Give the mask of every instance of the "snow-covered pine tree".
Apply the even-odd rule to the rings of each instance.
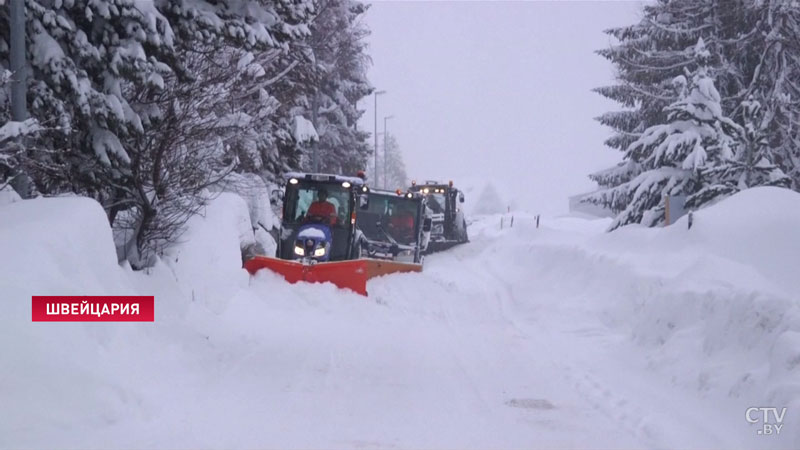
[[[670,81],[682,73],[683,68],[689,63],[690,57],[687,51],[697,40],[696,24],[687,22],[686,18],[693,14],[676,14],[680,11],[693,8],[685,2],[668,2],[660,1],[643,7],[643,17],[639,23],[605,31],[619,43],[596,52],[611,62],[617,69],[617,84],[598,88],[594,91],[618,103],[625,109],[606,113],[596,118],[602,124],[613,128],[614,134],[604,142],[607,146],[624,152],[648,127],[665,121],[664,108],[676,99]],[[629,182],[641,173],[642,168],[635,161],[627,160],[614,167],[593,173],[588,176],[602,188],[594,195],[587,197],[585,201],[604,206],[616,213],[623,211],[628,205],[629,196],[620,194],[626,191],[611,189]]]
[[[323,170],[352,174],[365,168],[366,161],[372,150],[368,142],[370,134],[356,129],[356,125],[364,111],[357,108],[358,101],[370,94],[373,89],[366,76],[369,59],[366,53],[366,44],[364,40],[368,32],[361,22],[361,18],[368,8],[363,2],[352,0],[319,0],[320,14],[311,26],[312,34],[309,43],[313,49],[319,70],[319,89],[316,93],[316,107],[317,127],[320,134],[319,146]]]
[[[154,4],[171,23],[176,60],[176,68],[164,75],[157,86],[126,91],[134,109],[140,114],[145,132],[125,141],[131,155],[130,189],[114,191],[114,204],[128,209],[115,223],[121,254],[136,266],[148,266],[154,256],[179,237],[188,218],[201,209],[208,196],[208,189],[220,182],[237,166],[239,156],[249,156],[252,163],[258,163],[258,148],[271,132],[276,103],[261,85],[266,76],[266,70],[255,59],[253,52],[284,52],[292,43],[308,35],[307,19],[312,10],[310,1],[301,0],[270,2],[246,1],[235,7],[228,2],[195,0],[179,2],[162,0]]]
[[[269,178],[289,168],[297,168],[301,160],[291,131],[294,117],[300,114],[310,119],[319,117],[328,134],[332,170],[343,171],[362,166],[368,133],[356,131],[355,124],[362,112],[354,105],[372,90],[366,81],[365,28],[356,20],[367,7],[354,0],[246,0],[235,2],[223,0],[112,0],[108,1],[82,0],[55,1],[29,0],[27,4],[28,54],[33,55],[29,80],[29,110],[45,131],[38,134],[33,144],[49,150],[41,154],[35,179],[38,189],[45,193],[74,192],[95,197],[106,206],[112,223],[135,230],[123,248],[136,248],[127,254],[144,266],[157,248],[175,236],[182,220],[201,203],[202,190],[232,167],[257,172]],[[8,67],[8,44],[0,36],[0,68]],[[8,29],[7,8],[0,8],[0,28]],[[320,21],[313,37],[309,26],[312,19]],[[8,115],[5,102],[0,117]],[[327,13],[315,12],[325,5]]]
[[[692,49],[699,37],[708,36],[712,27],[708,24],[712,11],[710,0],[661,0],[643,7],[643,16],[639,23],[624,27],[610,29],[605,32],[619,43],[596,52],[610,61],[617,69],[617,84],[596,88],[596,92],[620,104],[627,109],[607,113],[597,118],[599,122],[614,129],[615,133],[605,144],[622,152],[649,126],[663,122],[666,115],[663,109],[676,99],[670,82],[692,63]],[[619,173],[608,174],[617,177]]]
[[[703,179],[713,181],[687,200],[687,208],[695,209],[706,204],[747,188],[758,186],[773,186],[788,187],[791,183],[790,179],[774,162],[774,151],[769,145],[769,137],[761,125],[765,123],[762,117],[761,104],[757,101],[751,98],[742,103],[741,113],[744,123],[743,129],[739,136],[741,142],[735,157],[727,160],[720,164],[702,168]]]
[[[238,160],[237,171],[257,173],[267,179],[274,179],[287,170],[310,170],[312,166],[312,148],[320,153],[320,170],[338,173],[352,173],[363,168],[364,162],[371,149],[367,142],[370,135],[366,132],[357,130],[356,124],[363,112],[355,105],[373,90],[366,79],[366,69],[369,62],[363,40],[368,30],[358,21],[367,7],[357,0],[313,0],[308,26],[309,34],[284,47],[252,51],[253,58],[250,66],[260,66],[264,74],[243,91],[252,94],[249,100],[242,95],[240,106],[249,109],[271,109],[269,121],[263,122],[254,135],[257,139],[246,139],[247,147],[231,142],[231,150],[236,153]],[[320,139],[313,147],[296,139],[295,129],[298,117],[313,122]]]
[[[699,38],[703,38],[713,51],[714,58],[709,67],[709,74],[716,79],[721,87],[721,103],[724,111],[732,111],[742,100],[741,93],[747,86],[746,72],[738,67],[748,65],[749,52],[742,52],[737,43],[742,36],[741,30],[753,27],[753,19],[747,12],[744,1],[720,2],[716,0],[660,0],[643,6],[641,20],[634,25],[611,29],[606,32],[618,42],[614,45],[596,52],[611,62],[617,70],[617,84],[594,89],[600,94],[619,103],[625,109],[606,113],[597,118],[599,122],[612,128],[615,133],[604,143],[610,147],[624,152],[648,127],[665,122],[667,113],[666,107],[677,100],[672,81],[694,63],[693,49]],[[591,174],[590,178],[598,183],[601,189],[596,195],[589,196],[586,201],[607,207],[616,213],[624,210],[629,198],[610,188],[629,182],[639,175],[643,169],[637,162],[626,159],[617,166]]]
[[[720,96],[708,71],[708,65],[711,55],[701,37],[693,50],[697,67],[688,81],[685,75],[676,76],[673,83],[679,99],[664,109],[667,115],[666,123],[652,126],[645,130],[639,138],[627,147],[626,158],[640,165],[642,172],[631,180],[619,186],[610,188],[603,194],[611,198],[625,198],[627,206],[615,219],[610,228],[614,229],[630,223],[640,223],[650,226],[662,223],[664,219],[664,195],[689,195],[687,202],[697,207],[730,192],[720,180],[711,177],[713,169],[725,166],[732,160],[743,129],[730,119],[723,115]]]
[[[249,0],[242,2],[184,0],[180,2],[161,0],[169,17],[178,17],[183,25],[178,33],[191,41],[193,36],[200,36],[207,46],[218,46],[223,41],[234,45],[213,51],[227,53],[226,69],[236,68],[240,74],[225,97],[227,113],[243,113],[249,116],[248,126],[226,140],[226,150],[237,162],[236,171],[257,173],[268,179],[273,179],[285,170],[298,167],[298,156],[292,138],[293,116],[287,112],[291,90],[280,84],[296,72],[302,54],[307,53],[305,42],[310,36],[309,23],[316,15],[315,0],[275,0],[265,1]],[[200,21],[195,19],[208,16],[209,2],[216,17]],[[302,79],[300,85],[309,85],[312,80]],[[225,21],[225,25],[216,25],[220,19]],[[288,151],[280,145],[287,142]]]
[[[764,184],[785,184],[781,174],[771,169],[773,165],[778,167],[782,173],[788,175],[790,187],[800,191],[800,129],[797,125],[800,121],[800,31],[800,8],[796,2],[776,1],[751,1],[749,5],[749,11],[757,25],[753,31],[743,36],[737,50],[742,54],[749,54],[751,69],[745,72],[751,77],[741,110],[743,123],[749,124],[752,144],[747,148],[751,149],[743,163],[750,164],[748,186]],[[760,175],[753,180],[753,166]]]
[[[359,20],[368,7],[357,0],[315,0],[315,8],[318,13],[310,24],[311,35],[279,60],[285,60],[269,73],[273,77],[288,69],[289,73],[274,84],[272,92],[280,102],[275,138],[276,149],[271,154],[281,159],[282,164],[272,164],[276,172],[290,168],[311,169],[311,147],[299,145],[293,138],[294,117],[299,115],[313,122],[319,137],[316,147],[320,160],[320,170],[335,173],[353,174],[364,166],[371,149],[368,143],[369,133],[357,130],[357,122],[363,113],[357,106],[358,101],[371,93],[373,89],[365,77],[369,61],[364,40],[368,32]]]
[[[110,184],[118,182],[126,171],[130,156],[120,142],[124,137],[143,132],[140,116],[133,111],[123,93],[126,85],[147,86],[155,83],[169,68],[164,62],[170,59],[172,37],[169,26],[157,12],[147,7],[148,3],[131,0],[110,0],[106,1],[80,0],[58,1],[27,0],[26,4],[27,51],[29,58],[28,97],[30,114],[47,131],[39,134],[33,145],[50,150],[35,155],[39,163],[31,174],[39,191],[45,193],[71,191],[101,198]],[[8,46],[4,36],[0,36],[0,67],[8,67]],[[0,8],[0,28],[8,29],[8,8]]]
[[[589,175],[589,178],[596,182],[600,188],[597,191],[585,197],[580,201],[603,206],[609,209],[615,214],[619,214],[627,207],[629,200],[625,190],[615,188],[629,182],[643,171],[640,163],[629,159],[611,168],[596,172]]]
[[[0,69],[0,125],[0,165],[0,192],[9,185],[18,192],[22,192],[25,198],[31,192],[30,179],[28,175],[34,168],[36,160],[33,156],[37,153],[37,148],[31,146],[26,142],[30,136],[37,134],[41,131],[41,127],[35,119],[30,118],[22,122],[12,121],[10,115],[10,82],[12,75],[10,71]]]
[[[609,87],[597,88],[597,92],[620,103],[625,109],[604,114],[598,120],[614,129],[615,133],[605,144],[623,151],[647,128],[664,121],[665,106],[675,99],[669,87],[671,80],[692,63],[691,47],[701,36],[714,55],[708,73],[716,80],[722,111],[742,124],[755,120],[754,128],[761,137],[750,135],[737,158],[750,174],[770,172],[769,176],[756,176],[747,186],[767,184],[785,185],[780,174],[771,169],[774,164],[792,179],[792,188],[800,189],[797,181],[800,143],[797,124],[800,119],[800,107],[798,83],[800,79],[800,47],[796,38],[800,8],[790,2],[746,0],[722,2],[715,0],[661,0],[643,7],[643,17],[637,24],[608,31],[619,43],[598,52],[614,64],[618,71],[618,84]],[[607,207],[616,212],[624,210],[630,198],[622,193],[627,191],[610,189],[630,181],[640,174],[643,168],[635,161],[627,159],[616,166],[590,175],[601,187],[600,191],[585,200]],[[731,164],[727,173],[719,175],[728,189],[737,186],[741,168]],[[747,100],[758,103],[760,113],[756,119],[745,117]]]

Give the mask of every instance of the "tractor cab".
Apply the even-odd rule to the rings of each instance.
[[[357,219],[357,226],[363,235],[362,244],[366,256],[372,258],[421,264],[423,253],[428,245],[432,223],[424,195],[410,192],[377,190],[369,191],[369,205],[367,209],[359,212]]]
[[[369,199],[368,194],[369,190],[361,178],[324,174],[302,173],[288,173],[283,194],[283,212],[276,254],[278,258],[288,260],[300,260],[312,262],[352,260],[359,257],[359,246],[357,229],[355,224],[358,208],[368,208]]]
[[[363,257],[361,250],[367,240],[357,226],[358,216],[370,209],[370,190],[364,183],[364,178],[312,173],[288,173],[284,190],[274,192],[283,201],[282,219],[277,242],[276,257],[270,257],[257,252],[245,258],[243,266],[252,276],[263,269],[279,274],[288,282],[332,283],[340,288],[349,289],[361,295],[367,295],[367,281],[373,278],[394,273],[411,272],[421,272],[422,264]],[[411,237],[398,234],[398,239],[411,241]]]
[[[434,251],[468,241],[467,226],[463,210],[461,205],[465,200],[463,192],[455,188],[452,181],[447,184],[429,180],[422,184],[417,184],[414,180],[408,192],[419,193],[425,197],[427,206],[431,210],[432,218],[431,244],[428,251]]]

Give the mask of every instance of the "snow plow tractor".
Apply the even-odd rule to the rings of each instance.
[[[367,256],[371,258],[418,264],[422,264],[423,256],[428,244],[432,223],[425,196],[418,193],[398,191],[369,190],[369,207],[365,210],[358,213],[357,226],[363,234],[362,247]]]
[[[366,296],[366,281],[376,276],[399,272],[417,272],[421,270],[421,266],[365,258],[361,258],[364,238],[356,226],[358,212],[367,210],[369,206],[369,189],[361,178],[326,174],[306,173],[287,173],[284,188],[278,195],[283,204],[283,213],[275,257],[256,254],[244,261],[244,269],[253,274],[262,269],[268,269],[281,275],[292,284],[300,281],[315,282],[330,282],[341,288],[347,288]]]
[[[459,205],[465,201],[464,194],[453,186],[452,180],[447,185],[436,181],[428,181],[420,185],[413,181],[409,192],[419,193],[425,197],[427,206],[432,211],[432,229],[426,254],[447,249],[455,245],[468,242],[467,224],[463,210]]]

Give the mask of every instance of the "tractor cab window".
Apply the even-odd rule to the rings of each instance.
[[[371,195],[368,210],[358,212],[358,227],[368,239],[376,241],[394,241],[401,244],[412,245],[416,243],[416,230],[418,215],[417,203],[404,197],[385,195]]]
[[[388,221],[387,230],[394,240],[401,244],[412,245],[416,244],[416,235],[418,216],[418,207],[416,202],[401,197],[396,199],[388,216]]]
[[[431,193],[427,195],[427,203],[429,208],[436,214],[444,213],[446,208],[446,196],[442,193]]]
[[[313,219],[312,215],[323,210],[325,215],[329,214],[335,218],[334,225],[340,227],[345,227],[349,222],[349,191],[337,184],[327,184],[301,185],[288,185],[285,198],[284,222],[291,224],[300,224]],[[326,191],[322,194],[324,201],[320,198],[320,190]],[[310,208],[313,214],[309,214]],[[314,206],[315,202],[320,204]]]

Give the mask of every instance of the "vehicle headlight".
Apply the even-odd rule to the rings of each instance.
[[[303,247],[299,246],[296,245],[294,248],[294,253],[299,256],[304,256],[305,254]]]
[[[314,252],[314,256],[316,257],[320,257],[325,255],[326,251],[327,250],[325,246],[324,246],[317,248]]]

